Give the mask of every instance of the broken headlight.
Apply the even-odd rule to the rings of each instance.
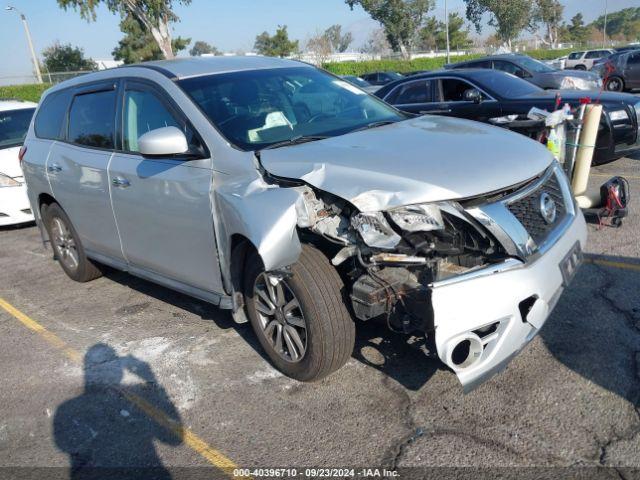
[[[394,248],[401,242],[401,237],[394,231],[385,218],[382,212],[371,212],[367,213],[360,213],[351,218],[352,225],[359,233],[366,244],[370,247],[389,250]]]
[[[440,209],[437,205],[431,204],[421,204],[419,205],[412,205],[393,210],[389,212],[390,217],[396,225],[404,231],[413,232],[425,232],[439,230],[443,230],[445,227]]]

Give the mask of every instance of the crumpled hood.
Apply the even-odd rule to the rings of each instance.
[[[349,201],[361,211],[380,211],[404,205],[467,198],[506,188],[535,177],[549,166],[553,158],[545,147],[521,135],[499,128],[472,121],[436,116],[424,116],[386,126],[295,146],[262,151],[261,163],[267,171],[277,176],[303,180],[309,184]]]
[[[20,148],[19,146],[17,147],[12,147],[4,149],[0,149],[0,173],[9,176],[13,178],[18,177],[23,177],[23,173],[19,161],[18,156]]]

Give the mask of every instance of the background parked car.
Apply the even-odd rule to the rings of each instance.
[[[341,76],[341,78],[355,86],[356,86],[369,93],[375,93],[380,87],[372,85],[370,83],[363,79],[357,76],[345,75],[346,76]]]
[[[621,92],[625,90],[640,88],[640,49],[636,50],[628,50],[618,53],[612,55],[604,61],[598,63],[594,66],[593,71],[599,74],[605,81],[605,88],[609,91]]]
[[[19,153],[21,147],[36,107],[36,103],[17,101],[0,101],[0,226],[19,224],[33,221],[34,219],[29,203],[22,170],[20,166]]]
[[[555,111],[556,92],[545,91],[513,75],[491,70],[463,69],[435,72],[419,75],[385,86],[375,94],[400,109],[415,114],[438,114],[465,118],[507,127],[515,120],[525,119],[532,107]],[[608,163],[640,148],[640,135],[638,121],[640,117],[640,98],[626,94],[604,92],[599,98],[604,107],[604,113],[598,137],[594,163],[599,164]],[[577,107],[585,93],[577,91],[561,91],[562,102]],[[593,92],[593,98],[600,92]]]
[[[563,56],[558,58],[550,60],[544,61],[544,63],[556,70],[564,70],[566,66],[566,61],[568,57],[569,56]]]
[[[361,76],[362,79],[375,86],[382,86],[394,81],[404,78],[402,74],[395,72],[373,72]]]
[[[515,75],[544,89],[562,89],[595,90],[601,87],[602,83],[598,75],[591,72],[558,70],[553,68],[546,64],[525,55],[506,54],[486,57],[479,59],[448,65],[444,68],[450,69],[467,68],[479,68],[500,70]]]
[[[623,52],[640,49],[640,43],[634,43],[636,44],[631,44],[626,46],[620,47],[615,48],[615,51],[618,52]]]
[[[593,67],[594,61],[610,55],[615,52],[610,49],[601,49],[599,50],[591,50],[574,52],[568,55],[565,65],[565,69],[589,70]]]

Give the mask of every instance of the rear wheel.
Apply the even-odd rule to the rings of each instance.
[[[58,204],[54,203],[43,210],[45,226],[47,230],[51,243],[54,255],[67,275],[72,279],[79,282],[88,282],[101,276],[102,272],[86,256],[78,235],[64,210]]]
[[[355,340],[355,326],[343,299],[342,292],[344,286],[341,279],[326,257],[319,250],[305,244],[298,262],[292,266],[291,275],[265,272],[257,252],[248,257],[244,286],[246,308],[253,328],[263,348],[274,365],[287,376],[302,381],[315,381],[327,376],[344,365],[351,356]]]
[[[624,91],[624,82],[621,78],[617,77],[612,77],[607,80],[605,87],[607,91],[620,92]]]
[[[576,70],[586,71],[584,70],[586,70],[586,66],[584,65],[577,65],[573,68]]]

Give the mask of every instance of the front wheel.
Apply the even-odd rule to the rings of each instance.
[[[351,356],[355,341],[355,326],[344,301],[342,291],[344,287],[342,280],[327,258],[317,249],[309,245],[303,245],[301,256],[291,269],[291,274],[265,272],[259,256],[255,253],[249,257],[245,274],[244,290],[247,313],[260,343],[273,364],[286,375],[300,381],[314,381],[324,378],[344,365]]]
[[[611,77],[611,78],[607,80],[607,82],[605,86],[607,91],[618,92],[623,92],[624,90],[624,83],[622,79],[618,77]]]

